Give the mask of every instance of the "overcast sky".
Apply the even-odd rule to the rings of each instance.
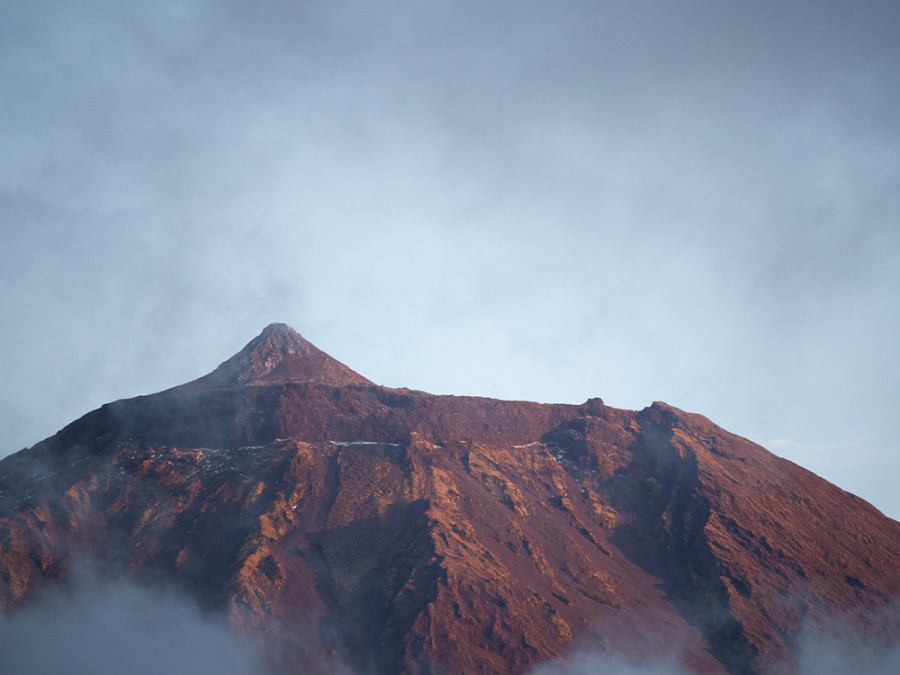
[[[446,393],[577,403],[598,395],[612,406],[639,409],[661,399],[754,440],[900,517],[900,123],[900,2],[258,2],[55,2],[0,0],[0,456],[33,444],[102,403],[167,388],[209,372],[273,321],[287,322],[316,345],[377,383]]]

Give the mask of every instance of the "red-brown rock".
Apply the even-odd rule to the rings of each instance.
[[[15,611],[51,579],[65,578],[74,562],[85,555],[140,579],[157,578],[178,582],[209,610],[226,612],[233,628],[262,642],[268,671],[348,667],[358,673],[520,673],[547,659],[579,653],[612,653],[637,663],[663,651],[691,673],[795,673],[801,631],[823,631],[848,645],[887,649],[900,643],[900,524],[835,486],[702,418],[660,403],[638,412],[608,408],[598,398],[576,406],[445,396],[378,387],[314,347],[288,327],[275,324],[212,373],[180,388],[102,406],[44,441],[0,462],[0,611]]]

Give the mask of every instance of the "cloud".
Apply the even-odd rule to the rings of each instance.
[[[128,673],[132,675],[156,675],[160,673],[192,675],[245,675],[259,671],[259,656],[254,648],[230,632],[223,618],[202,612],[191,599],[169,587],[147,586],[123,580],[103,579],[89,569],[81,567],[70,582],[42,594],[36,602],[0,618],[0,671],[8,673],[71,675],[90,673],[99,675]]]
[[[583,653],[578,653],[571,657],[542,663],[530,671],[528,675],[684,675],[691,675],[685,670],[673,659],[669,659],[659,656],[654,656],[639,662],[612,655]]]
[[[900,648],[871,650],[861,650],[827,640],[810,640],[804,645],[798,671],[800,675],[821,675],[825,673],[853,673],[857,675],[896,675],[900,670]]]
[[[853,673],[857,675],[896,675],[900,670],[900,647],[859,649],[819,634],[815,637],[810,633],[805,633],[799,643],[800,656],[795,675],[822,675],[826,673]],[[638,662],[610,655],[601,654],[579,653],[571,657],[541,663],[530,671],[527,675],[691,675],[691,671],[684,669],[674,660],[657,657],[652,657],[642,662]]]
[[[900,644],[894,634],[900,612],[900,604],[895,600],[877,608],[871,606],[861,607],[858,615],[849,612],[835,615],[808,614],[793,634],[792,649],[796,661],[770,671],[774,673],[797,675],[815,675],[853,673],[857,675],[895,675],[900,672]],[[689,675],[698,672],[680,664],[678,643],[667,645],[667,651],[659,653],[648,652],[643,659],[630,655],[598,652],[580,648],[574,649],[571,654],[537,664],[527,675]]]
[[[798,658],[798,675],[820,675],[824,673],[853,673],[861,675],[894,675],[900,672],[900,644],[889,634],[895,630],[900,612],[900,606],[896,600],[884,607],[880,613],[844,618],[837,616],[813,621],[808,617],[802,626],[796,641]],[[868,626],[868,630],[860,631],[859,626],[862,621]],[[884,635],[886,625],[888,637]],[[848,628],[845,621],[852,625]]]
[[[896,433],[898,235],[897,26],[894,3],[839,4],[758,2],[745,6],[712,2],[489,4],[216,2],[98,3],[0,3],[0,88],[6,95],[0,170],[0,312],[8,319],[0,343],[5,389],[0,394],[0,454],[31,444],[104,401],[172,386],[210,370],[271,321],[284,321],[376,382],[439,392],[574,402],[599,394],[612,405],[639,408],[656,399],[701,412],[734,431],[798,438],[814,429],[827,439],[857,420]]]

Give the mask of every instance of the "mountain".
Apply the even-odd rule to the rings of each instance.
[[[684,673],[797,673],[818,647],[840,645],[848,653],[888,654],[900,644],[900,525],[864,501],[702,417],[658,402],[639,412],[608,407],[599,398],[570,406],[445,395],[377,386],[316,348],[287,326],[274,324],[209,375],[171,390],[103,405],[36,445],[0,461],[0,610],[14,617],[54,584],[64,583],[83,558],[120,577],[175,586],[211,613],[225,613],[233,630],[261,644],[264,672],[475,673],[575,672],[584,660],[613,658],[633,664],[657,663],[661,654]]]
[[[180,389],[211,389],[244,385],[285,384],[289,382],[314,382],[338,387],[348,385],[372,385],[370,381],[329,356],[304,339],[289,326],[276,323],[266,327],[263,332],[237,354],[223,363],[213,372],[191,383],[184,385]]]

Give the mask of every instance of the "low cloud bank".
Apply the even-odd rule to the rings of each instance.
[[[897,675],[900,671],[900,644],[891,645],[873,635],[862,636],[861,643],[852,643],[840,636],[838,618],[824,627],[805,626],[798,639],[799,675],[821,675],[825,673],[853,673],[857,675]],[[887,617],[898,616],[898,607],[893,606],[886,610]]]
[[[322,658],[291,629],[275,624],[268,636],[266,664],[262,662],[259,649],[231,632],[222,616],[203,612],[189,595],[162,584],[146,585],[120,579],[106,580],[84,565],[74,572],[70,581],[44,592],[36,601],[0,619],[0,673],[28,673],[32,675],[118,675],[125,672],[131,675],[250,675],[267,672],[289,673],[300,671],[312,675],[352,675],[353,670],[336,657]],[[861,636],[861,642],[852,644],[838,636],[846,635],[839,617],[820,625],[804,624],[797,641],[798,675],[821,675],[825,673],[854,673],[858,675],[895,675],[900,672],[900,645],[890,645],[871,636]],[[564,657],[537,664],[526,675],[691,675],[676,658],[677,650],[636,660],[620,655],[581,650]],[[900,609],[893,604],[884,610],[889,619],[900,615]]]
[[[117,674],[148,675],[160,673],[202,675],[252,674],[260,671],[259,655],[255,649],[230,632],[223,618],[204,614],[191,599],[168,588],[145,586],[122,580],[105,581],[89,571],[81,570],[66,584],[46,593],[36,602],[0,619],[0,672],[62,675],[91,673],[95,675]]]
[[[620,657],[611,655],[582,652],[569,658],[551,661],[540,664],[534,669],[530,671],[528,675],[679,675],[690,675],[689,671],[683,670],[674,659],[668,659],[661,657],[656,657],[641,663],[635,663]]]
[[[806,651],[801,658],[800,675],[821,675],[825,673],[852,673],[858,675],[897,675],[900,671],[900,650],[896,649],[884,652],[879,651],[871,652],[858,652],[838,646],[829,645],[822,643]]]
[[[900,644],[891,644],[873,635],[861,635],[857,643],[848,638],[854,631],[848,631],[838,616],[823,623],[813,625],[810,621],[803,625],[798,636],[796,671],[788,664],[786,671],[798,675],[822,675],[828,673],[852,673],[856,675],[897,675],[900,671]],[[639,662],[624,656],[586,651],[578,651],[565,657],[537,664],[527,675],[691,675],[691,671],[680,665],[676,657],[664,655],[650,655]],[[900,608],[892,604],[884,610],[886,618],[900,616]]]
[[[885,650],[857,651],[842,645],[810,640],[805,646],[801,655],[797,675],[822,675],[828,673],[852,673],[856,675],[897,675],[900,671],[900,648]],[[527,675],[692,675],[675,663],[664,661],[636,664],[608,655],[579,654],[566,660],[557,660],[541,663]]]

